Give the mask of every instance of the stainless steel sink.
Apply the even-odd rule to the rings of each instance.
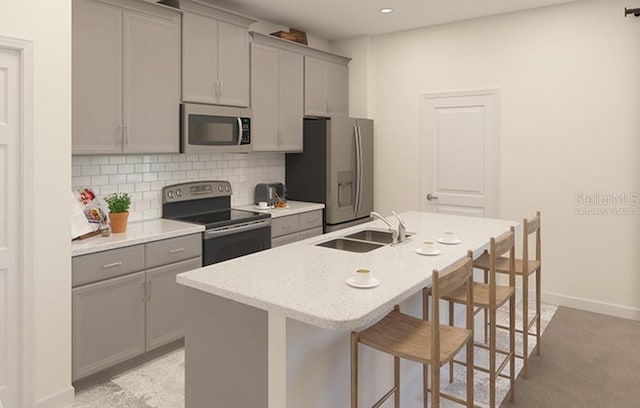
[[[359,253],[364,253],[369,252],[376,249],[384,246],[384,244],[369,242],[359,241],[341,238],[338,238],[331,240],[317,244],[315,245],[319,246]]]
[[[391,232],[378,230],[368,229],[370,230],[363,230],[346,236],[345,238],[348,238],[385,244],[391,244],[393,241],[393,237]],[[408,236],[413,234],[405,234]]]

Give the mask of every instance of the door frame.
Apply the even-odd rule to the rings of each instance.
[[[22,205],[19,211],[21,223],[19,227],[20,234],[19,243],[20,252],[17,260],[19,293],[18,300],[19,314],[18,318],[19,334],[19,365],[20,375],[18,395],[20,405],[27,408],[32,407],[34,403],[33,394],[33,305],[34,301],[33,290],[33,163],[33,43],[29,41],[0,35],[0,48],[18,53],[20,58],[21,80],[20,88],[21,116],[20,137],[18,159],[21,173],[19,181],[20,194]]]
[[[501,141],[501,132],[500,93],[500,89],[496,88],[487,88],[485,89],[478,89],[455,91],[435,92],[425,93],[420,96],[421,101],[420,112],[421,127],[420,132],[420,144],[421,148],[420,155],[420,209],[423,205],[423,200],[427,192],[425,189],[425,182],[424,178],[428,167],[426,159],[426,147],[424,142],[426,137],[427,126],[423,120],[426,100],[428,100],[452,97],[477,96],[494,96],[496,100],[496,149],[495,154],[496,158],[495,183],[496,188],[495,207],[495,218],[499,218],[500,214],[500,201],[501,191],[500,187],[501,171],[501,157],[500,153]]]

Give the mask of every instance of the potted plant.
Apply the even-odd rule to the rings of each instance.
[[[128,211],[131,203],[131,196],[127,193],[112,193],[105,197],[105,202],[107,203],[109,210],[109,216],[112,232],[117,233],[125,232],[126,230],[129,213]]]

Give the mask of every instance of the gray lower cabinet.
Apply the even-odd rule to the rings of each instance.
[[[280,246],[319,235],[323,234],[322,223],[322,210],[316,210],[298,214],[276,218],[272,219],[272,224],[271,228],[272,234],[272,247]]]
[[[181,338],[184,336],[184,300],[183,287],[175,282],[177,274],[202,267],[201,233],[74,257],[72,261],[72,380],[76,381]]]
[[[146,349],[150,350],[178,339],[184,336],[184,288],[175,281],[177,274],[201,267],[203,261],[199,258],[188,260],[165,266],[159,267],[146,271],[147,298],[146,307]]]
[[[145,348],[145,272],[139,272],[86,285],[72,289],[73,310],[72,314],[73,370],[73,381],[143,353]]]

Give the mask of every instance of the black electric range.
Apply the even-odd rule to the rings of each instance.
[[[232,191],[231,184],[226,181],[200,181],[172,185],[164,187],[162,191],[163,200],[162,213],[164,218],[193,223],[206,226],[203,235],[203,266],[231,259],[248,254],[271,248],[271,219],[270,214],[241,210],[231,209],[231,199]]]

